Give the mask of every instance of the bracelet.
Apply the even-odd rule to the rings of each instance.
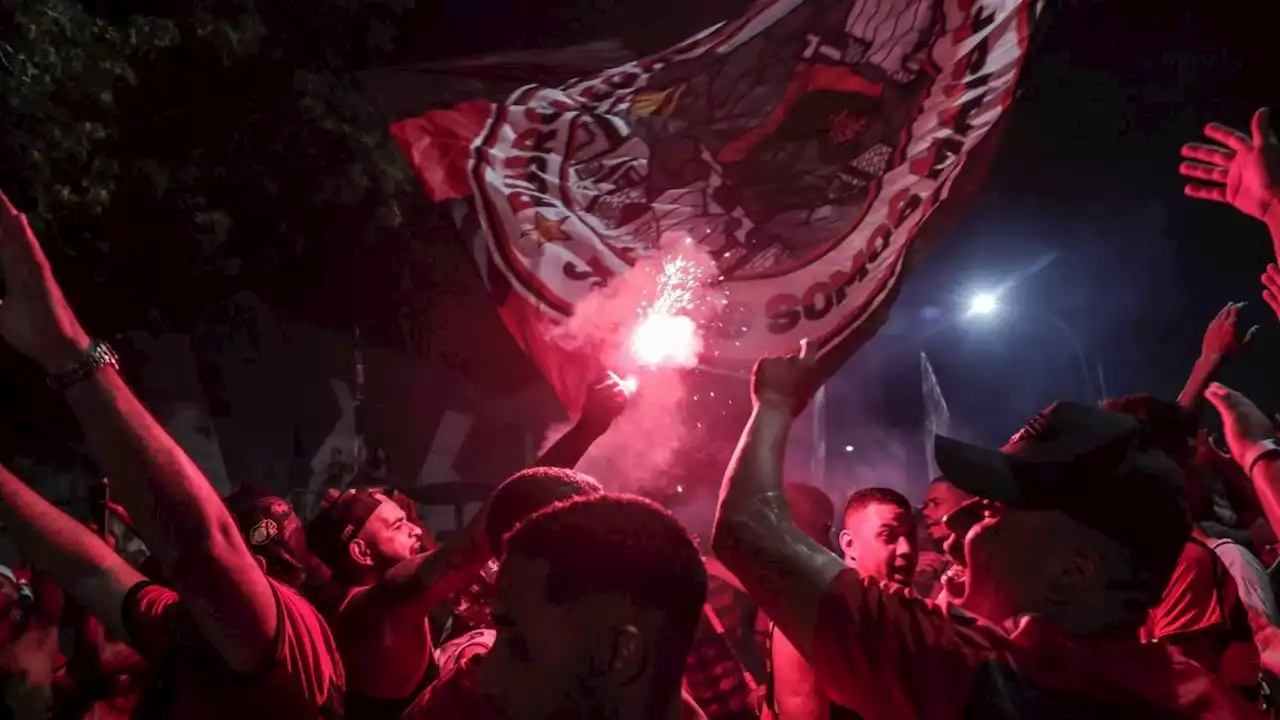
[[[1254,470],[1261,461],[1280,452],[1280,443],[1275,439],[1268,439],[1260,442],[1253,446],[1246,454],[1243,460],[1242,467],[1246,470],[1246,474],[1251,477]]]
[[[80,362],[68,369],[57,373],[50,373],[46,378],[49,385],[55,390],[63,391],[92,377],[101,369],[107,367],[119,370],[119,359],[117,353],[105,342],[96,339],[87,350],[84,358]]]

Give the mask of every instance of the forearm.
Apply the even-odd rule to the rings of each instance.
[[[795,526],[783,489],[783,464],[787,437],[793,421],[789,410],[761,406],[753,413],[729,467],[722,488],[713,530],[712,545],[716,555],[807,658],[812,645],[813,632],[819,603],[832,579],[844,568],[840,560],[806,536]]]
[[[200,470],[151,415],[113,369],[103,369],[67,390],[66,397],[80,422],[95,459],[111,479],[114,496],[130,515],[140,536],[163,567],[204,636],[234,670],[248,675],[261,670],[273,651],[278,609],[273,589],[246,546],[227,508]]]
[[[1197,360],[1185,385],[1178,397],[1178,404],[1188,410],[1195,408],[1203,396],[1204,391],[1222,366],[1222,357],[1214,355],[1201,355]]]
[[[725,481],[722,485],[712,539],[727,533],[731,536],[748,526],[760,524],[761,510],[768,509],[771,513],[784,512],[789,522],[790,515],[784,499],[783,467],[786,445],[794,420],[788,411],[761,405],[753,412],[728,468]],[[732,571],[734,566],[726,561]],[[717,550],[717,556],[725,559]]]
[[[218,495],[194,463],[146,409],[115,370],[105,369],[68,390],[65,397],[79,420],[95,460],[112,480],[113,495],[128,513],[141,539],[165,566],[171,569],[189,562],[203,563],[210,554],[238,538],[238,531]]]
[[[126,592],[143,578],[98,537],[33,491],[4,468],[0,466],[0,515],[10,536],[38,570],[47,574],[105,625],[123,637],[122,604]]]
[[[386,573],[381,581],[367,590],[364,597],[352,600],[375,606],[381,612],[405,610],[418,621],[432,608],[455,594],[473,580],[484,565],[492,556],[466,531],[454,537],[437,549],[402,562]]]
[[[578,464],[593,444],[602,434],[580,424],[576,424],[571,427],[545,450],[534,462],[533,467],[552,467],[572,469]]]

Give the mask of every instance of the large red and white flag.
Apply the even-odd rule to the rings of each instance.
[[[571,317],[580,302],[677,243],[692,242],[714,260],[723,301],[703,329],[702,365],[737,373],[762,356],[792,351],[807,336],[824,353],[842,344],[887,299],[901,277],[923,223],[945,205],[962,167],[1009,107],[1041,0],[761,0],[741,19],[715,27],[665,52],[558,85],[526,84],[498,102],[475,100],[398,122],[391,129],[435,200],[467,199],[478,221],[474,250],[508,326],[573,411],[595,362],[566,348],[549,329]]]

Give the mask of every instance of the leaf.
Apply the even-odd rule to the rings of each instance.
[[[96,244],[108,237],[157,252],[114,251],[95,281],[106,282],[117,272],[128,278],[157,276],[141,270],[159,254],[166,260],[167,291],[192,292],[190,284],[168,280],[210,273],[307,284],[314,278],[281,276],[276,268],[320,266],[290,262],[299,254],[323,252],[334,222],[355,228],[399,229],[405,225],[402,199],[417,196],[413,175],[387,134],[384,120],[353,78],[360,68],[393,58],[400,36],[398,14],[414,7],[412,0],[318,0],[301,13],[293,5],[242,0],[208,0],[165,6],[162,16],[116,6],[100,17],[87,13],[81,0],[6,0],[0,36],[0,186],[20,186],[49,252],[103,256]],[[141,306],[153,305],[154,289],[127,283]]]

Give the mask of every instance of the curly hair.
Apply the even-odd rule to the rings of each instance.
[[[506,480],[496,489],[490,499],[485,529],[490,548],[497,557],[501,558],[505,538],[518,524],[536,513],[561,501],[577,497],[601,495],[604,491],[600,483],[589,476],[570,469],[550,467],[535,467],[517,473]]]
[[[506,539],[508,555],[547,563],[547,599],[559,605],[574,604],[592,595],[624,597],[636,608],[656,611],[661,617],[653,642],[652,681],[658,699],[667,691],[678,692],[686,661],[706,597],[707,575],[703,561],[689,533],[667,510],[646,499],[634,496],[608,494],[564,500],[520,523]]]

